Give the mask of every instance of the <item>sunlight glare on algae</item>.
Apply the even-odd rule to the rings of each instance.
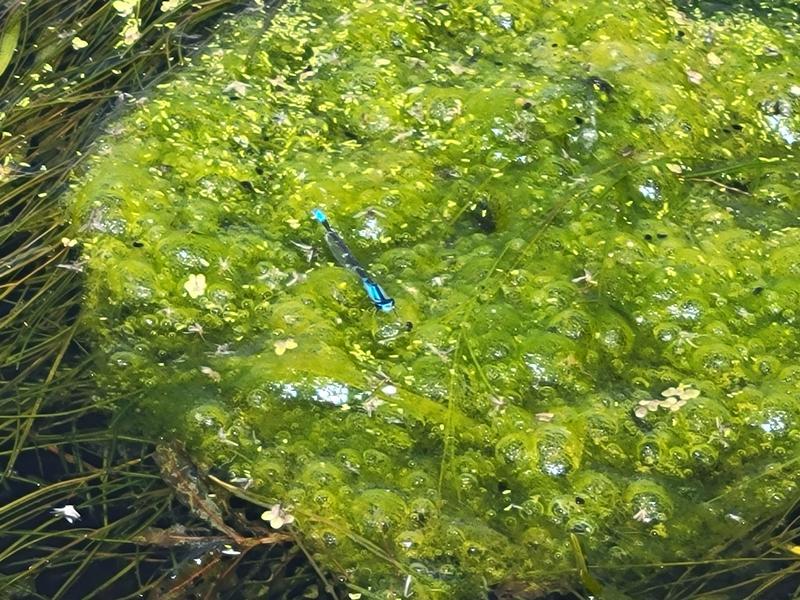
[[[285,4],[266,32],[253,14],[238,18],[184,71],[160,86],[117,124],[75,183],[68,199],[87,268],[84,336],[102,353],[97,379],[136,412],[131,427],[185,442],[198,463],[253,483],[248,492],[285,507],[314,558],[367,598],[479,598],[485,588],[518,581],[546,591],[579,581],[570,535],[577,535],[590,563],[614,566],[694,559],[796,499],[800,369],[796,364],[800,258],[796,149],[800,134],[800,69],[796,32],[740,13],[709,18],[646,2],[561,2],[457,0],[448,3],[312,0]],[[335,264],[309,211],[319,206],[398,305],[392,313],[376,313],[355,276]]]

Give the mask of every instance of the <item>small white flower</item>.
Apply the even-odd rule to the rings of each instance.
[[[71,524],[81,519],[81,515],[79,513],[76,509],[74,505],[69,504],[59,508],[55,508],[51,510],[51,515],[59,517],[63,517],[67,522]]]
[[[204,274],[191,274],[183,286],[191,298],[197,298],[205,294],[206,286],[206,278]]]
[[[264,511],[261,516],[261,519],[269,522],[270,526],[275,529],[280,529],[284,524],[289,525],[295,521],[295,517],[284,510],[280,504],[274,504],[269,511]]]
[[[688,385],[681,383],[676,387],[671,387],[661,392],[662,396],[667,397],[673,396],[685,401],[696,398],[700,395],[700,391],[692,388],[690,384]]]
[[[677,411],[688,402],[684,399],[680,399],[674,404],[669,407],[669,408],[672,412],[676,412]]]
[[[668,411],[675,412],[687,404],[687,401],[696,398],[700,395],[700,391],[692,388],[691,386],[682,383],[675,387],[670,387],[662,392],[663,400],[658,399],[640,400],[634,411],[636,417],[642,419],[650,412],[655,412],[662,408]]]
[[[128,46],[132,46],[141,36],[141,33],[139,29],[139,20],[135,18],[131,17],[126,22],[120,34],[122,38],[123,43]]]
[[[278,340],[274,342],[274,351],[276,355],[280,356],[284,354],[287,350],[292,350],[298,347],[296,342],[293,338],[289,338],[285,340]]]
[[[397,388],[393,385],[389,384],[382,387],[381,390],[384,394],[391,396],[391,395],[395,395],[397,392]]]

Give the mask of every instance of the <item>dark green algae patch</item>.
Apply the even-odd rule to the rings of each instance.
[[[479,598],[487,587],[507,585],[546,591],[579,580],[570,534],[576,534],[591,564],[615,567],[619,586],[643,573],[625,566],[696,559],[789,505],[798,492],[800,234],[795,146],[800,133],[800,71],[796,31],[739,14],[709,19],[646,2],[348,2],[288,2],[265,33],[259,16],[240,16],[201,57],[110,128],[69,200],[87,268],[85,334],[102,353],[97,378],[122,409],[135,409],[131,427],[185,442],[200,465],[224,469],[251,493],[287,508],[312,555],[364,597]],[[334,264],[309,210],[320,206],[398,305],[392,314],[376,314],[355,276]]]

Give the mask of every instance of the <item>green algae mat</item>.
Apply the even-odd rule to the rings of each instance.
[[[263,516],[273,527],[294,530],[318,563],[341,579],[353,598],[479,598],[502,586],[534,594],[590,580],[583,559],[622,574],[613,586],[656,563],[695,560],[788,507],[798,492],[800,236],[796,149],[800,134],[800,62],[797,28],[735,13],[711,18],[662,3],[453,0],[449,3],[309,0],[286,3],[267,29],[256,16],[241,16],[185,71],[163,84],[111,127],[67,200],[87,273],[83,336],[102,354],[95,371],[101,387],[130,415],[131,428],[184,442],[195,459],[274,507]],[[375,311],[357,276],[335,262],[313,210],[321,207],[361,263],[397,303],[392,312]]]

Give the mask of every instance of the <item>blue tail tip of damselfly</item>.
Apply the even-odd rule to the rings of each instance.
[[[381,301],[375,303],[376,308],[384,312],[388,312],[392,311],[395,307],[395,299],[388,298]]]
[[[384,312],[388,312],[394,309],[395,305],[394,299],[390,298],[379,285],[369,278],[364,278],[362,283],[370,299],[376,308]]]
[[[314,219],[321,223],[322,223],[328,220],[327,219],[325,215],[320,208],[316,208],[311,211],[311,213]]]

